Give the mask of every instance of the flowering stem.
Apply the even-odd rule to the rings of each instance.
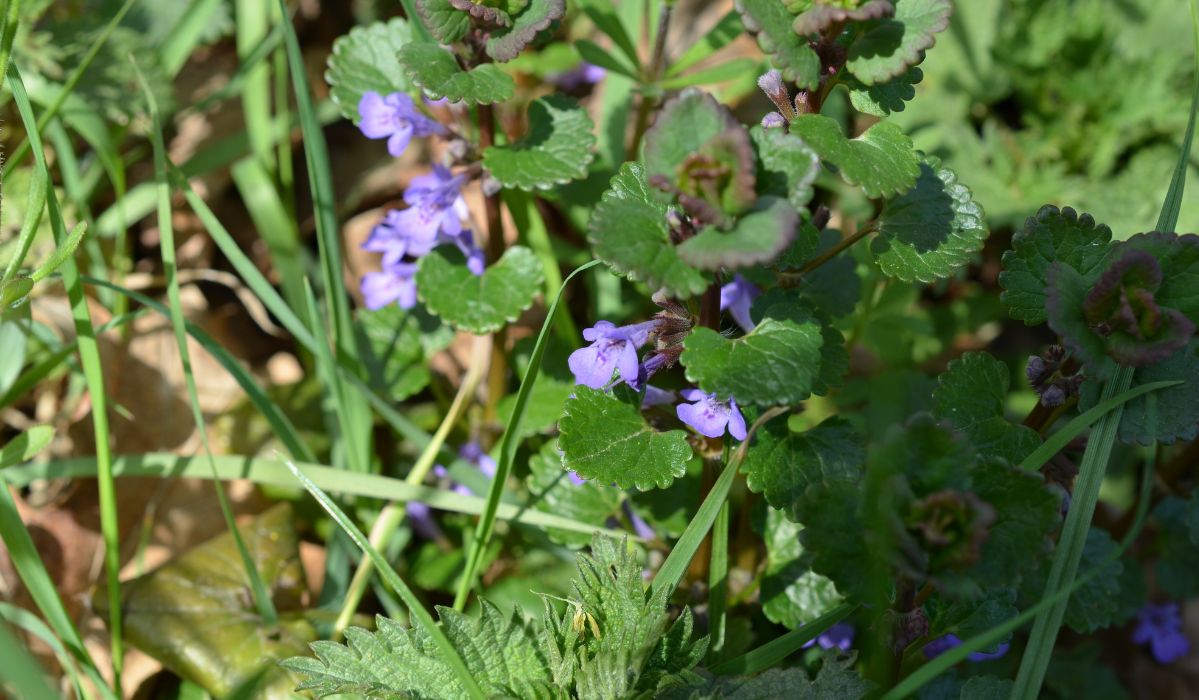
[[[835,257],[840,253],[853,245],[866,236],[879,230],[877,222],[871,222],[863,227],[853,234],[844,238],[833,247],[809,261],[802,267],[798,274],[803,275],[811,272]]]
[[[450,407],[438,428],[419,456],[413,467],[405,479],[405,484],[420,485],[434,464],[437,455],[451,430],[460,418],[481,380],[484,360],[490,350],[491,344],[489,336],[479,336],[475,340],[469,366]],[[374,568],[372,561],[369,556],[363,555],[350,583],[334,626],[331,638],[335,641],[340,638],[358,607]],[[406,503],[390,502],[380,512],[373,525],[369,537],[370,544],[377,550],[382,550],[406,517]]]
[[[506,384],[507,360],[505,353],[507,331],[505,326],[495,333],[491,353],[488,381],[488,395],[483,418],[489,421],[494,419],[496,407],[503,396]],[[499,193],[485,194],[484,203],[487,229],[487,258],[490,264],[495,264],[504,253],[504,238]],[[495,117],[493,105],[480,105],[477,112],[479,132],[479,151],[482,152],[495,143]]]

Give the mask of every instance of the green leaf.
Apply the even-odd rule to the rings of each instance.
[[[1134,564],[1115,559],[1119,546],[1106,531],[1092,527],[1088,532],[1080,566],[1087,572],[1099,567],[1101,573],[1089,581],[1071,595],[1063,622],[1080,634],[1089,634],[1098,630],[1122,624],[1132,618],[1144,603],[1145,592],[1143,584],[1125,574],[1126,569],[1139,576]]]
[[[820,114],[803,114],[791,122],[791,131],[798,135],[824,159],[837,167],[843,180],[862,189],[868,197],[877,198],[901,194],[914,186],[921,173],[921,164],[910,140],[897,125],[889,122],[878,123],[855,139],[847,139],[834,119]]]
[[[1153,294],[1154,300],[1162,306],[1178,310],[1199,325],[1199,235],[1193,234],[1178,235],[1173,233],[1150,232],[1136,234],[1125,241],[1121,246],[1147,252],[1155,258],[1161,267],[1162,277],[1161,285]]]
[[[486,54],[498,62],[506,62],[516,58],[519,53],[535,39],[538,33],[548,28],[555,21],[562,18],[565,13],[565,0],[531,0],[528,4],[515,18],[511,26],[491,31],[484,46]]]
[[[590,241],[596,256],[604,260],[615,270],[632,280],[642,282],[652,289],[663,288],[668,295],[685,298],[702,293],[708,286],[707,278],[682,260],[671,240],[666,217],[668,209],[648,187],[644,166],[635,162],[626,162],[622,166],[593,212],[588,225]]]
[[[1010,697],[1014,682],[1010,679],[1003,679],[992,676],[973,676],[962,683],[960,698],[964,700],[1006,700]]]
[[[752,153],[744,154],[735,151],[745,149],[748,143],[732,144],[732,140],[747,140],[742,126],[738,123],[729,110],[708,93],[695,88],[688,88],[667,102],[657,115],[653,124],[645,133],[643,155],[647,182],[658,176],[674,186],[685,188],[683,168],[689,158],[703,152],[738,169],[745,169],[738,156],[747,155],[752,160]],[[749,172],[734,172],[730,178],[734,183],[748,177],[751,191],[753,173],[751,164]]]
[[[660,433],[649,426],[641,414],[638,394],[618,388],[619,396],[578,385],[575,397],[565,402],[563,415],[559,423],[560,435],[558,444],[564,455],[564,466],[586,479],[594,479],[604,483],[615,483],[622,488],[636,487],[640,490],[668,487],[675,478],[684,475],[691,450],[684,431],[676,430]]]
[[[1004,289],[1000,298],[1008,307],[1011,316],[1024,321],[1028,326],[1046,322],[1046,291],[1050,266],[1057,261],[1071,267],[1084,276],[1090,276],[1103,261],[1108,251],[1112,233],[1107,226],[1098,223],[1088,214],[1079,215],[1073,208],[1060,209],[1052,205],[1044,205],[1034,217],[1029,217],[1022,230],[1013,235],[1012,249],[1003,254],[1003,270],[999,276],[999,283]]]
[[[697,328],[686,339],[680,360],[686,368],[686,377],[706,392],[715,392],[721,397],[733,397],[739,404],[778,405],[796,404],[810,395],[820,373],[822,336],[820,325],[814,321],[799,323],[787,319],[765,318],[750,334],[731,340],[708,328]]]
[[[1058,493],[1050,490],[1040,473],[1011,466],[999,460],[983,460],[972,473],[972,490],[993,508],[998,516],[981,548],[982,558],[971,573],[984,589],[992,591],[1019,584],[1024,575],[1049,553],[1052,547],[1049,537],[1061,523],[1061,499]]]
[[[851,314],[861,298],[861,279],[858,273],[856,261],[849,255],[839,255],[813,270],[803,275],[798,287],[803,297],[811,301],[823,312],[832,317],[838,318]],[[812,256],[830,249],[842,240],[840,233],[832,228],[820,231],[812,252]],[[801,236],[805,235],[806,229],[800,232]]]
[[[987,235],[982,207],[975,201],[970,190],[959,182],[957,176],[934,157],[927,157],[920,165],[920,175],[914,187],[899,197],[888,201],[880,216],[879,233],[871,243],[871,251],[883,273],[906,282],[928,282],[947,277],[970,260],[971,256],[981,250]]]
[[[420,297],[428,309],[456,328],[478,334],[493,332],[508,322],[515,321],[520,313],[531,306],[543,283],[543,267],[533,252],[521,246],[514,246],[508,250],[480,276],[475,275],[463,264],[461,254],[443,247],[436,249],[421,259],[416,279]]]
[[[582,523],[592,523],[598,529],[605,527],[608,518],[616,514],[621,508],[622,492],[608,483],[593,480],[578,484],[574,483],[563,466],[562,456],[552,442],[547,442],[538,453],[529,459],[529,475],[526,482],[537,511],[568,517]],[[547,528],[546,532],[553,541],[580,548],[591,541],[591,536],[576,532]]]
[[[750,131],[758,161],[757,182],[758,190],[761,194],[787,198],[797,210],[804,210],[813,195],[813,184],[820,171],[820,158],[800,137],[778,128],[766,129],[757,124]]]
[[[1156,549],[1159,553],[1157,561],[1154,566],[1155,583],[1173,599],[1185,600],[1199,594],[1199,543],[1191,535],[1196,516],[1196,497],[1185,500],[1175,497],[1165,498],[1154,510],[1151,517],[1158,526]]]
[[[363,362],[370,377],[370,383],[385,399],[398,402],[415,394],[427,386],[431,376],[425,358],[420,323],[415,312],[401,310],[397,305],[393,304],[377,311],[359,310],[356,315],[358,326],[366,337],[370,353],[364,353]]]
[[[749,212],[739,218],[730,230],[725,231],[715,226],[706,226],[696,235],[678,246],[678,255],[683,261],[703,270],[734,269],[771,261],[778,257],[794,238],[800,219],[794,207],[785,200],[772,197],[761,197]]]
[[[860,477],[865,459],[864,440],[847,420],[837,417],[831,418],[802,433],[789,431],[786,416],[770,421],[758,431],[757,438],[748,451],[742,469],[746,476],[746,484],[751,491],[764,494],[767,502],[796,522],[802,522],[802,498],[807,488],[812,484],[831,479],[855,480]]]
[[[1098,269],[1086,278],[1066,262],[1054,262],[1049,266],[1046,277],[1045,306],[1050,328],[1061,337],[1063,343],[1087,369],[1089,374],[1095,374],[1095,370],[1102,370],[1103,366],[1113,364],[1107,356],[1107,344],[1090,327],[1084,316],[1083,303],[1094,279],[1098,276]]]
[[[1009,389],[1010,377],[1008,367],[988,354],[971,352],[950,363],[945,373],[938,377],[938,387],[933,394],[936,405],[936,415],[948,419],[968,437],[980,455],[1002,457],[1011,464],[1019,464],[1042,442],[1037,432],[1025,426],[1010,423],[1004,416],[1004,403]]]
[[[48,444],[54,435],[54,429],[50,426],[38,425],[32,427],[6,442],[0,450],[0,469],[28,462]]]
[[[586,176],[588,168],[595,156],[594,149],[596,138],[593,133],[593,125],[585,110],[570,98],[559,95],[549,95],[533,101],[528,107],[528,130],[524,137],[515,143],[489,147],[483,154],[484,167],[505,186],[527,190],[546,189]]]
[[[363,93],[371,91],[384,95],[396,92],[412,92],[415,87],[396,60],[396,53],[414,38],[408,22],[401,18],[395,18],[387,22],[378,22],[362,27],[355,27],[335,41],[327,62],[326,81],[330,86],[330,97],[343,116],[357,124],[360,119],[358,108]]]
[[[406,628],[397,622],[379,615],[376,633],[355,626],[346,630],[346,645],[325,641],[314,642],[311,647],[317,658],[295,657],[282,662],[284,667],[306,677],[296,690],[311,690],[318,696],[342,693],[358,693],[370,698],[414,697],[460,697],[466,694],[449,668],[436,654],[431,642],[421,627]],[[538,649],[536,640],[518,608],[506,616],[490,603],[483,601],[481,615],[475,619],[445,607],[438,607],[443,630],[465,661],[469,670],[488,696],[506,695],[528,696],[533,687],[549,683],[552,677]]]
[[[16,277],[0,285],[0,313],[5,311],[23,299],[32,291],[34,285],[34,281],[27,277]]]
[[[564,403],[574,392],[575,384],[556,379],[543,373],[530,391],[524,417],[520,424],[520,429],[516,434],[519,440],[555,429]],[[508,425],[516,403],[516,394],[507,394],[497,406],[497,417],[502,424]]]
[[[792,28],[795,33],[802,36],[824,33],[839,24],[843,25],[853,22],[864,22],[892,16],[895,12],[892,0],[834,0],[830,2],[823,0],[783,0],[783,4],[792,11],[800,13],[793,23]]]
[[[471,18],[468,13],[456,8],[447,0],[415,0],[416,11],[424,25],[439,43],[449,45],[461,40],[468,34],[472,26]],[[393,57],[397,47],[392,52]]]
[[[1149,445],[1156,441],[1169,444],[1179,440],[1193,440],[1199,433],[1199,401],[1194,400],[1199,394],[1199,339],[1192,339],[1189,344],[1164,360],[1134,369],[1133,387],[1161,381],[1182,381],[1183,383],[1131,399],[1125,404],[1117,436],[1121,442]],[[1098,378],[1107,376],[1113,366],[1110,362],[1105,368],[1094,372],[1095,379],[1089,379],[1082,384],[1079,406],[1083,411],[1098,403],[1100,390]]]
[[[900,75],[923,60],[924,52],[935,44],[935,35],[947,28],[953,8],[949,0],[896,0],[894,17],[879,22],[859,36],[848,48],[846,67],[860,82],[869,85],[878,84]]]
[[[427,42],[411,41],[400,48],[398,52],[399,61],[410,80],[434,99],[446,98],[453,102],[462,101],[474,104],[490,104],[511,100],[515,87],[512,78],[493,64],[485,64],[466,71],[460,67],[452,54],[433,43]]]
[[[899,76],[886,82],[873,85],[864,85],[855,80],[846,81],[852,107],[858,111],[875,116],[884,117],[896,112],[904,111],[906,103],[915,97],[915,85],[922,81],[923,73],[920,68],[914,67]]]
[[[770,56],[772,65],[779,70],[787,81],[796,83],[802,89],[815,89],[819,83],[820,59],[808,43],[806,38],[795,33],[791,26],[795,18],[779,0],[736,0],[735,7],[740,12],[746,29],[754,35],[762,51]]]
[[[266,625],[247,596],[247,584],[231,532],[226,532],[180,555],[154,571],[122,584],[122,606],[127,639],[184,679],[191,680],[214,695],[224,696],[265,668],[270,675],[287,675],[275,667],[275,661],[304,651],[304,645],[316,639],[315,628],[295,610],[283,614],[276,626]],[[304,592],[304,577],[300,565],[298,538],[292,526],[292,510],[288,504],[279,504],[239,529],[275,601],[299,601]],[[106,615],[107,602],[98,589],[93,602]]]
[[[763,612],[767,618],[790,629],[796,629],[813,621],[836,607],[842,599],[831,581],[811,571],[806,561],[799,537],[802,526],[789,521],[782,512],[773,508],[765,508],[765,522],[760,530],[766,545],[767,561],[761,584],[760,598]]]
[[[655,697],[661,700],[762,700],[781,698],[792,700],[859,700],[870,695],[875,686],[872,682],[862,678],[854,668],[855,653],[839,656],[836,651],[826,650],[820,669],[811,680],[803,668],[772,668],[752,677],[733,677],[723,676],[712,679],[705,679],[693,685],[669,689]]]

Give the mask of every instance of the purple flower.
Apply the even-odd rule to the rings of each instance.
[[[425,539],[432,540],[440,539],[443,535],[442,531],[434,518],[428,505],[422,502],[411,501],[406,504],[406,514],[414,532]]]
[[[676,396],[673,391],[666,390],[651,386],[647,386],[646,391],[641,404],[641,408],[647,408],[658,405],[666,405],[674,403]]]
[[[1170,663],[1187,654],[1190,649],[1190,642],[1183,633],[1178,603],[1168,603],[1160,605],[1148,604],[1138,612],[1138,622],[1132,637],[1135,644],[1148,645],[1155,660],[1160,663]]]
[[[657,322],[653,321],[618,327],[610,322],[602,320],[582,332],[584,339],[591,342],[590,346],[576,350],[568,357],[568,365],[578,383],[594,389],[601,389],[611,380],[614,370],[619,370],[622,380],[636,380],[639,371],[637,348],[646,343]]]
[[[783,126],[795,118],[796,114],[789,92],[783,81],[781,73],[777,70],[771,70],[759,77],[757,82],[759,87],[775,105],[780,111],[766,115],[762,121],[763,127]]]
[[[417,298],[416,283],[414,277],[417,271],[417,265],[396,260],[389,262],[385,257],[382,271],[363,274],[360,287],[367,309],[377,310],[396,302],[402,309],[409,309],[415,306]]]
[[[762,119],[760,123],[762,127],[767,129],[772,128],[784,128],[788,125],[785,119],[779,112],[768,112]]]
[[[953,634],[947,634],[924,645],[923,652],[926,658],[932,659],[949,650],[962,644],[962,640]],[[1000,643],[992,652],[973,652],[967,655],[967,659],[972,662],[978,662],[1000,658],[1005,655],[1010,647],[1010,643]]]
[[[569,92],[587,85],[593,85],[605,77],[607,71],[601,67],[583,61],[575,68],[568,71],[546,75],[546,81],[565,91]]]
[[[474,241],[473,235],[470,229],[464,229],[456,235],[449,238],[451,242],[456,245],[465,257],[468,270],[477,276],[481,276],[485,269],[485,259],[483,251]]]
[[[484,451],[479,443],[472,441],[461,446],[459,450],[459,456],[476,467],[484,474],[490,478],[494,478],[497,469],[497,465],[494,459]]]
[[[729,435],[738,440],[745,440],[747,434],[745,421],[734,400],[719,401],[715,393],[708,394],[698,389],[688,389],[680,392],[685,400],[694,403],[682,403],[677,406],[676,411],[679,418],[704,436],[714,438],[722,436],[727,428]]]
[[[753,300],[761,294],[760,289],[748,281],[741,274],[735,274],[733,281],[721,286],[720,310],[728,310],[733,319],[747,333],[752,332],[756,325],[751,318],[750,311]]]
[[[441,242],[457,242],[463,231],[461,220],[469,215],[460,189],[466,180],[464,175],[453,176],[449,169],[438,165],[428,174],[415,177],[403,196],[409,207],[401,211],[389,211],[382,222],[374,228],[362,247],[366,251],[382,253],[385,261],[397,260],[405,256],[421,257]],[[473,247],[473,239],[466,239]],[[464,250],[469,259],[470,253]]]
[[[442,125],[420,112],[409,95],[399,92],[391,93],[385,97],[374,91],[368,91],[362,95],[358,107],[360,118],[359,128],[366,137],[373,139],[388,138],[388,152],[393,156],[400,156],[413,136],[420,137],[445,134],[446,130]]]
[[[623,509],[631,524],[636,535],[644,540],[654,540],[657,536],[652,527],[633,510],[628,500],[623,501]]]
[[[843,622],[837,622],[813,639],[804,644],[802,648],[809,648],[815,644],[826,650],[835,648],[846,652],[852,644],[855,634],[855,629],[851,624]]]

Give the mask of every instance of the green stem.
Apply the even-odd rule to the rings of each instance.
[[[1121,403],[1101,419],[1090,437],[1082,462],[1068,513],[1042,597],[1046,598],[1071,586],[1076,577],[1087,535],[1096,506],[1105,471],[1117,434],[1124,407]],[[1066,595],[1036,617],[1012,692],[1011,698],[1034,698],[1038,697],[1069,599]],[[1134,368],[1120,367],[1104,387],[1102,400],[1110,399],[1130,388]]]

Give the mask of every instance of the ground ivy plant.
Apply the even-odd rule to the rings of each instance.
[[[341,114],[395,158],[419,145],[426,163],[363,243],[381,268],[360,279],[365,320],[398,308],[494,342],[487,407],[506,421],[490,457],[475,445],[465,461],[487,477],[473,491],[489,500],[451,582],[456,606],[439,608],[438,634],[380,616],[374,632],[350,627],[345,645],[325,640],[286,664],[314,694],[357,693],[369,697],[678,698],[860,698],[922,690],[934,697],[1036,697],[1061,623],[1082,635],[1135,622],[1128,638],[1165,664],[1186,650],[1177,601],[1199,594],[1199,505],[1185,490],[1128,492],[1127,517],[1091,518],[1108,461],[1130,476],[1153,471],[1156,448],[1165,479],[1178,479],[1186,455],[1164,447],[1195,439],[1199,425],[1199,236],[1175,234],[1168,216],[1155,232],[1115,231],[1067,206],[1045,205],[1011,236],[989,239],[1005,251],[990,289],[972,281],[990,232],[983,207],[948,159],[920,151],[890,116],[918,98],[922,61],[951,20],[950,0],[744,0],[693,46],[668,46],[673,3],[663,2],[641,48],[619,7],[595,0],[412,0],[402,17],[356,29],[338,40],[326,76]],[[544,610],[503,610],[487,602],[496,509],[503,500],[636,535],[632,541],[597,533],[567,596],[541,595]],[[1009,350],[986,347],[979,319],[997,300],[1015,322],[1035,328],[1037,352],[1014,369]],[[762,52],[751,60],[691,68],[745,33]],[[409,506],[407,516],[426,540],[447,540],[435,513]],[[565,288],[568,310],[554,302],[566,266],[601,261]],[[554,546],[583,547],[588,537],[551,527],[544,534]],[[544,325],[535,343],[509,340],[531,320]],[[1039,617],[1030,642],[1014,620],[1027,611]],[[509,364],[517,369],[519,392],[503,402]],[[473,472],[434,471],[445,485]],[[731,79],[754,90],[708,89]],[[1129,550],[1147,521],[1150,542]],[[952,310],[934,316],[928,300]]]

